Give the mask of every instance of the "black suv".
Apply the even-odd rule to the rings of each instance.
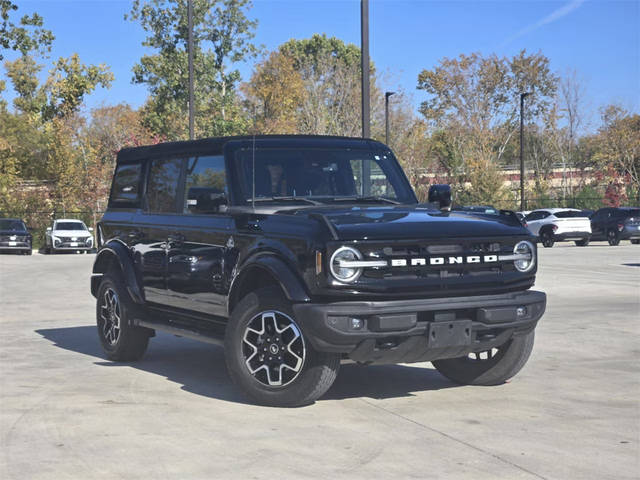
[[[32,255],[32,236],[25,224],[23,220],[15,218],[0,218],[0,251],[4,250],[19,251],[21,254]]]
[[[140,359],[156,329],[209,342],[224,344],[228,370],[233,381],[259,403],[286,407],[313,402],[331,387],[343,358],[366,364],[431,361],[442,374],[461,384],[494,385],[509,379],[523,367],[533,347],[534,329],[545,309],[546,294],[532,290],[537,266],[535,240],[512,213],[489,218],[463,213],[449,213],[450,190],[439,185],[430,192],[439,204],[420,204],[389,147],[372,140],[335,137],[295,136],[259,136],[209,139],[126,149],[119,152],[108,207],[98,227],[99,250],[93,269],[91,292],[97,299],[98,334],[108,358],[121,361]]]
[[[592,233],[591,240],[607,240],[611,246],[617,246],[621,240],[629,240],[634,244],[640,243],[640,208],[626,207],[613,208],[612,207],[598,209],[591,217],[591,223]]]

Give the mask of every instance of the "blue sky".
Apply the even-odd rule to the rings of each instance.
[[[397,0],[370,0],[370,54],[377,67],[391,79],[390,88],[401,88],[412,95],[416,107],[425,96],[415,89],[418,74],[422,69],[435,67],[439,59],[477,51],[484,54],[513,55],[523,48],[531,52],[540,51],[551,59],[552,70],[562,74],[574,69],[584,84],[591,118],[595,121],[598,107],[610,103],[618,103],[635,112],[640,111],[640,4],[638,0],[621,1],[454,1]],[[107,63],[117,77],[111,89],[96,91],[87,101],[88,107],[124,102],[139,106],[146,97],[145,87],[131,84],[131,68],[145,51],[141,44],[145,34],[138,25],[124,20],[123,16],[130,8],[130,2],[123,0],[22,0],[17,2],[21,13],[37,11],[44,17],[46,26],[57,36],[51,57],[67,56],[76,51],[86,63]],[[359,0],[322,1],[308,0],[255,0],[249,15],[259,21],[255,41],[271,50],[291,38],[306,38],[315,33],[323,33],[360,45]],[[251,64],[239,66],[244,78],[250,76]]]

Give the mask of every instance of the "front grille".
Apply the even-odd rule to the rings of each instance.
[[[388,260],[388,266],[367,268],[363,273],[364,277],[375,278],[404,279],[414,278],[437,279],[471,277],[476,277],[484,275],[493,275],[514,271],[513,261],[498,261],[499,255],[512,255],[515,242],[495,242],[461,241],[461,242],[442,244],[412,243],[389,246],[359,246],[365,259]]]
[[[0,237],[0,242],[6,242],[13,241],[20,242],[24,242],[28,241],[26,236],[12,235],[3,235],[1,236]],[[11,238],[11,237],[16,237],[12,239]]]

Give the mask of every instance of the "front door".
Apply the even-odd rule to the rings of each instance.
[[[180,204],[181,213],[169,232],[167,246],[168,250],[167,271],[167,293],[173,307],[206,314],[224,316],[226,312],[224,302],[227,290],[235,253],[231,218],[225,214],[227,194],[224,156],[206,155],[186,159],[185,183]]]

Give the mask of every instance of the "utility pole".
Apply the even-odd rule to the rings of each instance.
[[[370,138],[370,99],[369,44],[369,0],[361,0],[361,80],[362,86],[361,90],[362,102],[362,138]]]
[[[194,83],[193,52],[193,9],[192,0],[188,0],[188,76],[189,104],[189,139],[194,140]]]
[[[391,92],[387,91],[385,94],[385,142],[388,147],[389,143],[390,135],[389,114],[389,97],[395,94],[395,92]]]
[[[526,208],[525,202],[524,183],[525,172],[524,165],[524,100],[531,92],[520,93],[520,208],[523,212]]]

